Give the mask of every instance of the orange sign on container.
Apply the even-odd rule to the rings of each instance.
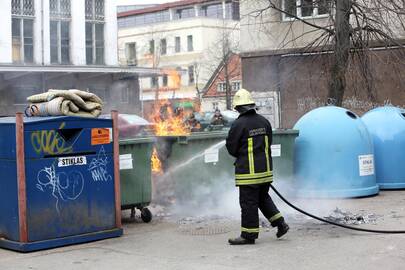
[[[109,144],[110,142],[110,129],[106,128],[93,128],[91,131],[91,143],[92,145]]]

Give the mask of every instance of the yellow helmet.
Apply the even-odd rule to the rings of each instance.
[[[255,103],[251,96],[250,92],[245,89],[242,88],[235,93],[233,100],[233,108],[244,105],[255,104]]]

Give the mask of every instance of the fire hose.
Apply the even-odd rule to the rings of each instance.
[[[361,228],[354,227],[335,222],[316,216],[301,209],[289,202],[274,186],[270,184],[270,186],[273,190],[280,198],[283,201],[289,206],[299,212],[310,217],[319,221],[323,222],[340,227],[347,229],[364,232],[372,233],[393,234],[405,234],[405,230],[377,230]]]

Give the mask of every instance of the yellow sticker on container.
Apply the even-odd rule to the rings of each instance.
[[[91,131],[91,143],[92,145],[109,144],[110,142],[110,129],[106,128],[93,128]]]

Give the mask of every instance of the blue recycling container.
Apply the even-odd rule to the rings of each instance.
[[[25,118],[20,126],[14,117],[0,118],[0,170],[2,175],[0,183],[0,247],[25,252],[97,240],[122,235],[122,229],[116,218],[116,199],[112,134],[112,120],[69,117]]]
[[[332,106],[318,108],[307,113],[297,122],[293,129],[299,129],[300,135],[295,142],[295,168],[296,182],[293,187],[297,192],[297,196],[308,197],[324,197],[339,198],[368,196],[378,194],[379,190],[375,177],[373,143],[365,125],[357,115],[343,108]]]
[[[371,110],[361,118],[367,127],[373,139],[375,155],[376,177],[377,182],[381,189],[400,189],[405,188],[405,172],[404,168],[405,160],[405,110],[391,106],[386,106]]]

